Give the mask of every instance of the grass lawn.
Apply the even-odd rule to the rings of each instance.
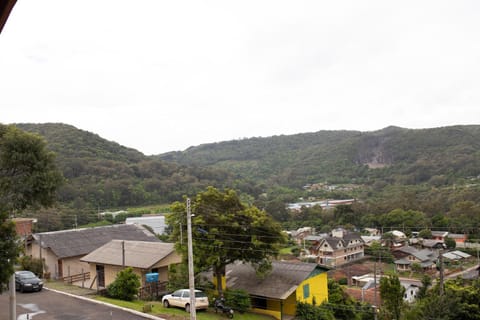
[[[151,306],[151,310],[147,313],[169,320],[179,320],[190,319],[190,315],[182,309],[173,307],[169,308],[164,308],[160,301],[136,301],[128,302],[99,296],[94,299],[119,306],[143,312],[143,310],[145,305]],[[221,314],[216,314],[212,308],[206,311],[198,310],[196,314],[198,320],[210,320],[229,319]],[[246,320],[272,320],[273,318],[268,316],[251,313],[243,313],[245,314],[236,313],[233,319]]]
[[[45,286],[52,289],[78,295],[88,297],[114,305],[142,312],[144,312],[144,306],[153,306],[148,313],[169,320],[179,320],[190,319],[189,314],[182,309],[178,308],[164,308],[160,301],[144,301],[136,300],[131,302],[113,299],[97,295],[96,294],[95,290],[90,290],[86,288],[81,288],[74,285],[66,284],[60,281],[50,280],[46,282]],[[228,319],[227,317],[220,314],[216,314],[212,308],[206,311],[197,311],[197,320],[213,320]],[[268,316],[251,313],[235,313],[234,319],[241,320],[272,320],[273,318]]]

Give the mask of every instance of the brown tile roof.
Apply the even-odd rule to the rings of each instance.
[[[134,241],[113,240],[95,250],[81,259],[81,261],[92,263],[122,266],[123,264],[123,259],[122,252],[124,249],[125,259],[125,266],[145,269],[149,269],[156,264],[174,252],[174,243]],[[122,241],[123,243],[123,249],[122,249]]]
[[[227,287],[230,289],[241,289],[246,291],[251,295],[265,297],[275,299],[286,299],[295,291],[302,281],[307,279],[316,272],[321,272],[326,270],[319,267],[314,263],[301,263],[281,261],[272,261],[272,271],[266,277],[262,279],[257,276],[255,270],[250,264],[238,263],[228,265],[226,269]]]
[[[112,240],[131,240],[161,242],[156,237],[147,230],[141,226],[135,225],[116,225],[100,227],[79,229],[67,230],[34,234],[34,238],[41,241],[42,248],[50,248],[58,258],[62,258],[79,256],[87,254],[107,243]]]

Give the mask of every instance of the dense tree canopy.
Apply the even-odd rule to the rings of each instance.
[[[387,319],[401,319],[400,317],[402,313],[404,301],[403,300],[405,289],[401,284],[399,279],[397,275],[390,275],[387,277],[382,277],[380,280],[380,294],[383,304],[382,311]]]
[[[278,244],[283,243],[284,238],[279,225],[268,215],[254,206],[250,206],[241,202],[239,197],[234,190],[228,189],[222,192],[215,188],[209,186],[206,191],[197,194],[191,203],[194,263],[197,270],[206,270],[212,268],[218,279],[223,275],[227,264],[239,261],[251,263],[259,273],[268,272],[270,265],[270,258],[276,256],[278,252]],[[186,225],[186,203],[175,202],[172,206],[172,213],[168,218],[169,223],[173,228],[172,237],[175,241],[179,250],[186,252],[187,235],[184,229]],[[221,285],[218,290],[222,290]]]
[[[30,206],[50,206],[53,202],[56,189],[62,180],[62,175],[56,170],[53,153],[46,150],[45,143],[39,136],[24,132],[12,126],[0,125],[0,292],[9,277],[13,272],[13,265],[18,254],[14,224],[8,219],[9,215],[20,211]]]

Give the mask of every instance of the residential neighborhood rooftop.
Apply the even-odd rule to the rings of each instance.
[[[41,248],[50,248],[58,258],[74,257],[87,254],[112,240],[118,239],[125,240],[152,241],[160,241],[150,232],[143,227],[135,224],[129,225],[122,224],[100,227],[65,230],[52,232],[38,233],[34,234],[34,238],[41,242]]]

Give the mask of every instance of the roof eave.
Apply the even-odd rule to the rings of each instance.
[[[6,23],[11,12],[16,2],[16,0],[1,0],[0,3],[0,33],[2,32],[3,28]]]

